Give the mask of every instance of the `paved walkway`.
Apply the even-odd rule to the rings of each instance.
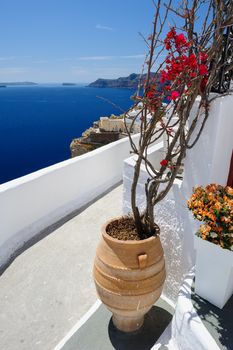
[[[18,256],[0,277],[0,350],[51,350],[67,333],[93,304],[97,299],[92,277],[92,267],[96,246],[98,242],[100,233],[100,226],[108,219],[115,216],[121,215],[122,201],[122,186],[119,186],[92,204],[80,213]]]
[[[229,299],[226,305],[221,310],[199,296],[194,292],[194,288],[195,282],[193,285],[191,299],[193,305],[204,326],[206,327],[209,333],[214,339],[218,346],[222,350],[233,350],[233,325],[232,321],[233,307],[233,296]]]

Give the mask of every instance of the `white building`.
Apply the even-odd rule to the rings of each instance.
[[[127,127],[129,129],[132,122],[132,120],[128,118],[127,117],[124,122],[124,119],[122,118],[115,118],[101,117],[100,120],[99,124],[99,128],[102,130],[111,132],[112,131],[116,131],[121,133],[123,132],[125,133],[126,131],[125,122]],[[132,129],[132,133],[135,134],[139,132],[140,131],[140,127],[138,123],[135,123]]]

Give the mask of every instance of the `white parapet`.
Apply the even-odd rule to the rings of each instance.
[[[125,138],[78,157],[64,161],[9,182],[0,186],[0,266],[6,263],[15,250],[20,247],[39,232],[74,211],[79,209],[116,184],[122,179],[123,160],[129,156],[130,148],[128,138]],[[139,136],[134,134],[133,138],[136,143]]]

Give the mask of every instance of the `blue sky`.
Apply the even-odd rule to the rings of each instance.
[[[49,82],[90,82],[98,78],[115,78],[135,72],[140,72],[146,50],[146,46],[138,32],[142,33],[147,37],[151,32],[154,9],[152,0],[17,0],[0,0],[0,81],[32,81],[44,83]]]

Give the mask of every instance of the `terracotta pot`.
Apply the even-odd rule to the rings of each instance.
[[[93,271],[97,292],[101,300],[113,314],[113,323],[120,331],[129,332],[139,329],[142,325],[144,320],[144,316],[150,309],[157,300],[160,297],[165,279],[165,266],[164,255],[159,236],[139,241],[129,241],[118,240],[111,237],[106,233],[106,228],[109,223],[118,219],[116,218],[105,224],[102,228],[102,237],[97,249]]]

